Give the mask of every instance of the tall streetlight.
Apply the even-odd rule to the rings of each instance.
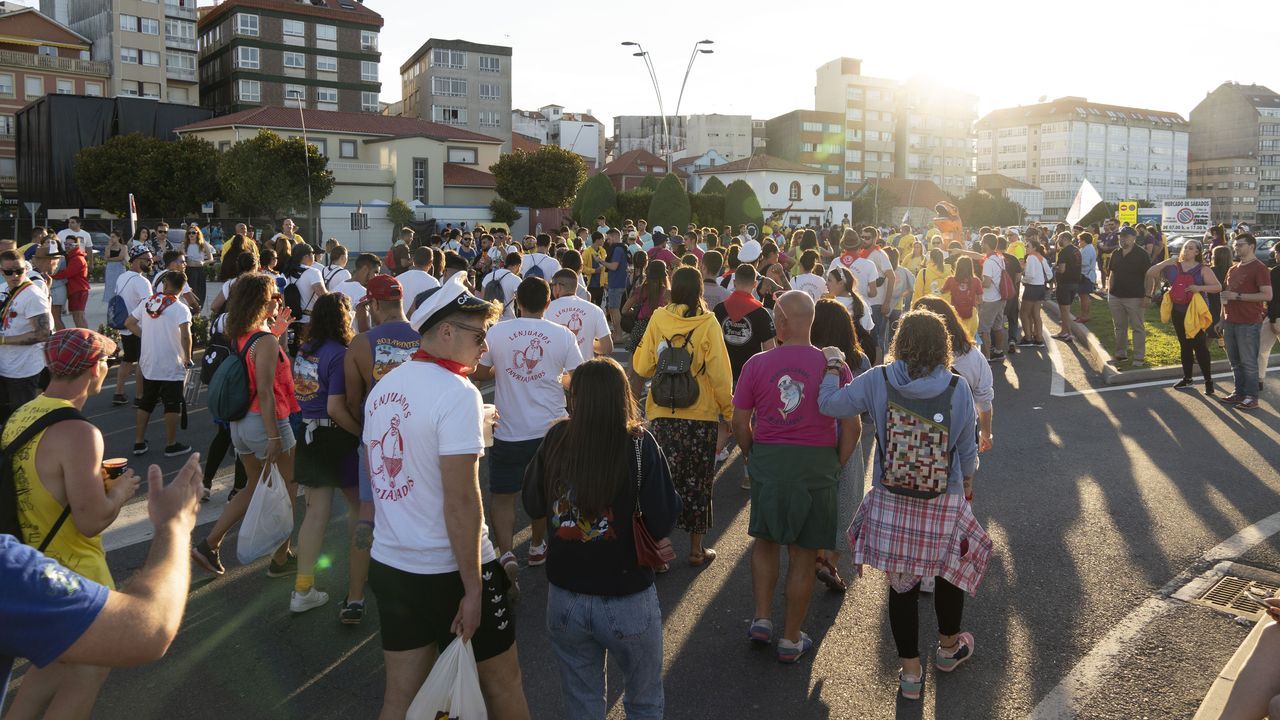
[[[630,41],[621,42],[622,46],[634,47],[638,50],[633,55],[644,59],[658,101],[660,114],[662,119],[667,165],[667,173],[671,174],[673,165],[670,130],[659,85],[650,55],[639,43]],[[694,60],[698,54],[712,54],[713,50],[701,47],[705,45],[713,44],[713,40],[702,40],[695,43],[681,86],[676,108],[676,115],[679,116],[679,110],[687,80]]]
[[[314,210],[311,189],[311,178],[309,166],[309,145],[307,138],[303,109],[305,100],[302,92],[297,90],[286,91],[286,99],[295,99],[298,103],[299,114],[304,146],[304,161],[306,169],[306,180],[308,199],[308,211],[309,231],[312,236],[312,244],[316,243],[318,239],[315,235],[316,228],[313,214]]]

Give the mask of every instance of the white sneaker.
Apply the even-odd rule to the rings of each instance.
[[[327,593],[317,590],[314,586],[305,593],[291,592],[290,609],[291,613],[299,614],[327,604],[329,597]]]

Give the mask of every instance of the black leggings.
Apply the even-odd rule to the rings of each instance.
[[[1184,328],[1186,312],[1186,308],[1179,308],[1175,305],[1172,309],[1171,319],[1180,347],[1182,368],[1184,378],[1190,380],[1193,372],[1193,363],[1198,364],[1207,387],[1212,387],[1211,370],[1211,359],[1206,334],[1203,330],[1191,339],[1186,338]]]
[[[904,594],[889,588],[889,615],[891,628],[900,658],[910,659],[919,657],[918,616],[919,583]],[[943,635],[959,634],[963,611],[964,592],[940,577],[935,580],[934,601],[939,633]]]
[[[211,488],[212,480],[215,475],[232,444],[229,427],[217,424],[217,433],[210,444],[205,465],[203,484],[206,489]],[[236,454],[234,488],[238,490],[243,490],[247,484],[247,476],[243,464]]]

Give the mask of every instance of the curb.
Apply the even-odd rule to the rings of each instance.
[[[1275,625],[1274,621],[1265,620],[1256,623],[1252,630],[1217,676],[1194,716],[1194,720],[1217,720],[1221,715],[1239,672],[1257,644],[1264,629],[1271,625]]]

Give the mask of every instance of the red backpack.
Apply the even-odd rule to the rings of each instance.
[[[957,281],[950,292],[951,298],[951,304],[960,318],[967,320],[973,316],[973,311],[980,293],[980,284],[975,278],[963,283]]]

